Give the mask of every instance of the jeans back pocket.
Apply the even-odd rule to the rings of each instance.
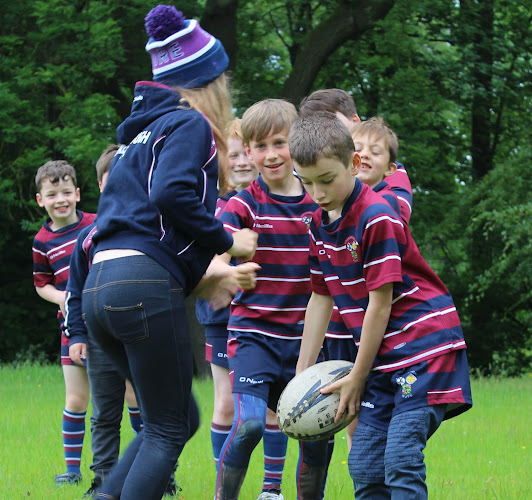
[[[125,344],[132,344],[149,338],[149,328],[146,313],[142,303],[130,306],[118,307],[104,305],[104,309],[106,320],[113,335],[119,340]]]

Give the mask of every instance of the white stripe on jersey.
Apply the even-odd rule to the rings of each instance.
[[[443,345],[429,351],[424,352],[412,357],[404,359],[398,362],[384,365],[380,365],[373,367],[371,371],[376,371],[392,369],[398,369],[402,367],[402,366],[416,364],[411,362],[420,362],[424,359],[434,357],[433,355],[450,349],[455,350],[465,347],[465,340],[462,339],[458,341]],[[360,345],[358,341],[357,346]]]
[[[311,277],[307,278],[296,278],[274,277],[258,277],[257,276],[256,281],[269,281],[290,282],[309,282]]]
[[[439,311],[435,311],[429,314],[422,316],[411,322],[407,324],[400,330],[388,333],[384,335],[384,338],[388,338],[396,335],[402,333],[414,325],[432,318],[438,316],[442,316],[456,311],[456,307],[453,306],[446,309]]]
[[[77,238],[72,239],[58,246],[56,246],[49,250],[46,254],[48,257],[51,253],[52,254],[58,250],[63,248],[67,246],[75,244]]]
[[[364,269],[371,266],[383,263],[384,262],[390,260],[397,260],[401,261],[401,257],[398,255],[391,255],[384,257],[384,258],[369,262],[363,265]]]
[[[234,196],[233,199],[238,202],[239,202],[246,207],[253,220],[255,220],[257,216],[256,215],[248,204],[238,196]]]
[[[374,224],[375,224],[384,220],[388,220],[392,222],[393,223],[399,224],[400,226],[404,227],[403,223],[402,222],[387,215],[382,216],[370,221],[365,227],[365,231],[367,229]]]
[[[414,293],[420,289],[418,288],[420,287],[416,286],[411,289],[401,294],[394,299],[392,300],[392,304],[396,303],[399,300],[405,297]]]
[[[309,249],[308,247],[295,248],[291,247],[257,247],[257,251],[261,250],[264,251],[270,251],[277,252],[281,251],[292,252],[304,252],[308,253]]]

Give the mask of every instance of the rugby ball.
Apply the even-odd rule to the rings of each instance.
[[[280,430],[285,434],[292,438],[303,441],[312,440],[319,440],[327,438],[344,428],[354,419],[348,418],[346,412],[338,423],[333,422],[337,414],[340,400],[339,391],[327,394],[321,394],[319,390],[347,375],[353,367],[353,363],[342,360],[332,360],[315,364],[296,375],[286,386],[279,399],[277,407],[277,419]]]

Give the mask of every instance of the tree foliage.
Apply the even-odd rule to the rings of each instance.
[[[482,372],[513,374],[530,369],[531,297],[530,196],[527,184],[531,156],[530,139],[530,8],[525,0],[338,0],[242,1],[230,0],[209,0],[176,2],[176,6],[222,40],[230,56],[237,115],[254,102],[267,97],[282,97],[297,103],[315,88],[340,87],[352,93],[362,118],[382,114],[400,138],[399,160],[407,167],[414,190],[413,234],[426,259],[444,280],[456,300],[466,332],[472,366]],[[31,240],[45,216],[35,203],[33,175],[46,160],[65,158],[77,168],[82,195],[81,210],[95,211],[98,196],[93,164],[108,142],[115,142],[115,128],[128,113],[134,82],[152,77],[142,19],[154,4],[143,0],[38,1],[21,0],[5,4],[1,29],[0,200],[4,208],[0,246],[4,260],[0,290],[3,334],[0,338],[0,360],[13,360],[19,351],[36,345],[52,359],[57,354],[58,338],[53,305],[44,303],[34,292],[31,276]]]

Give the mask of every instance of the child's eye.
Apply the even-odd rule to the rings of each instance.
[[[331,180],[326,180],[322,181],[324,185],[325,184],[330,184],[332,183],[334,179],[329,179]]]

